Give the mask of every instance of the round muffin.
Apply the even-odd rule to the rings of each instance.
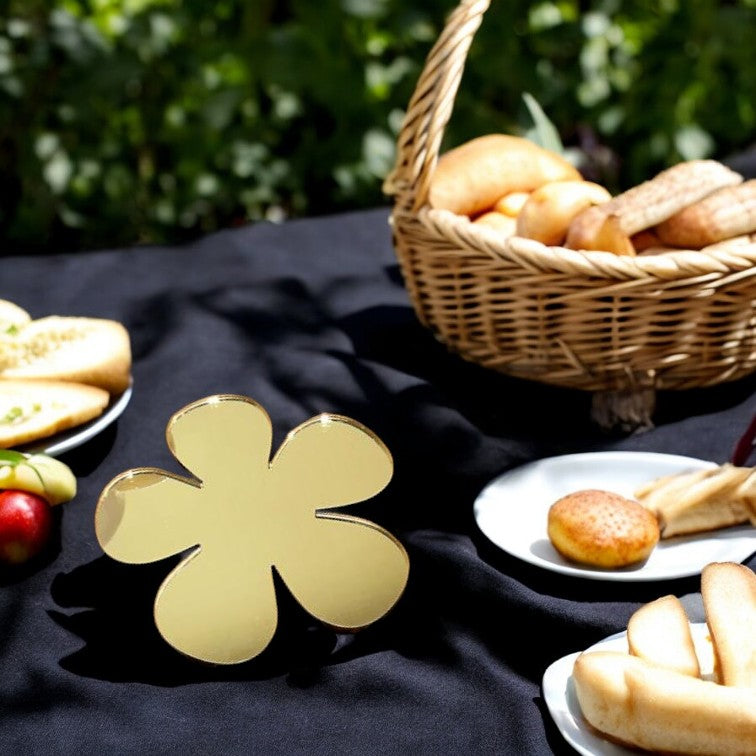
[[[586,489],[569,494],[556,501],[550,508],[548,514],[548,537],[557,551],[567,559],[584,564],[605,568],[623,567],[640,562],[648,557],[658,542],[660,535],[659,526],[655,515],[636,501],[611,492],[594,489]]]

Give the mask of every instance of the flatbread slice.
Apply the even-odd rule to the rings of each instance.
[[[101,415],[110,402],[110,394],[105,389],[66,381],[28,381],[0,380],[0,448],[12,448],[47,437],[82,424]]]
[[[118,321],[96,318],[56,316],[50,316],[34,320],[9,332],[0,333],[0,378],[9,379],[71,381],[100,387],[113,394],[120,394],[129,386],[131,366],[130,340],[127,330]]]

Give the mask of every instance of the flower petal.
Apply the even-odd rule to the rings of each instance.
[[[319,515],[294,534],[276,567],[291,592],[308,612],[325,623],[341,629],[356,629],[367,626],[388,612],[401,595],[406,585],[409,569],[409,558],[401,543],[385,530],[364,519],[329,513]]]
[[[272,429],[270,418],[262,407],[250,398],[234,395],[214,395],[188,405],[174,415],[169,422],[166,434],[169,447],[176,458],[200,480],[205,481],[215,476],[233,477],[248,471],[255,476],[268,469],[271,445]]]
[[[191,481],[157,469],[140,468],[125,472],[112,480],[101,493],[95,512],[95,530],[98,541],[105,552],[115,559],[129,563],[147,563],[175,554],[198,544],[201,535],[194,523],[197,509],[201,504],[198,487]]]
[[[275,489],[280,500],[290,502],[299,508],[311,512],[319,509],[337,507],[363,501],[379,493],[390,481],[393,471],[393,461],[389,451],[376,435],[364,426],[350,418],[325,414],[311,419],[291,431],[272,461],[271,468]]]
[[[217,664],[232,664],[247,661],[264,650],[274,635],[277,624],[277,610],[272,572],[269,567],[251,571],[241,568],[231,560],[219,558],[217,554],[200,549],[179,565],[162,584],[155,602],[155,620],[159,631],[166,641],[179,651],[195,658]]]

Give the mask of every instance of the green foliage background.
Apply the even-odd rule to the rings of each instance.
[[[450,0],[221,0],[207,4],[192,0],[3,0],[0,18],[0,252],[91,248],[150,242],[176,243],[215,229],[262,218],[274,220],[387,204],[380,182],[392,165],[396,135],[425,58],[455,3]],[[756,0],[587,0],[493,0],[473,44],[446,138],[447,146],[489,131],[523,132],[527,122],[522,93],[531,92],[556,126],[566,147],[579,157],[585,173],[617,191],[681,159],[727,156],[752,144],[756,130],[756,69],[753,65]]]

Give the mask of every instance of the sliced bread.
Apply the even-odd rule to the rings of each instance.
[[[0,299],[0,334],[13,332],[18,328],[27,324],[31,319],[29,313],[19,306],[11,301]]]
[[[0,379],[0,448],[9,449],[77,426],[101,415],[109,403],[110,395],[106,389],[67,381],[21,381]]]
[[[730,562],[707,564],[702,571],[701,591],[706,618],[714,648],[716,668],[721,684],[756,689],[756,574],[746,565]]]
[[[106,319],[79,317],[49,316],[28,322],[0,334],[0,379],[69,381],[99,387],[112,394],[121,394],[129,386],[131,367],[131,352],[128,332],[120,322]]]
[[[701,677],[701,671],[687,615],[681,602],[675,595],[667,595],[643,605],[631,616],[627,628],[627,637],[630,654],[644,659],[652,664],[694,677]]]

